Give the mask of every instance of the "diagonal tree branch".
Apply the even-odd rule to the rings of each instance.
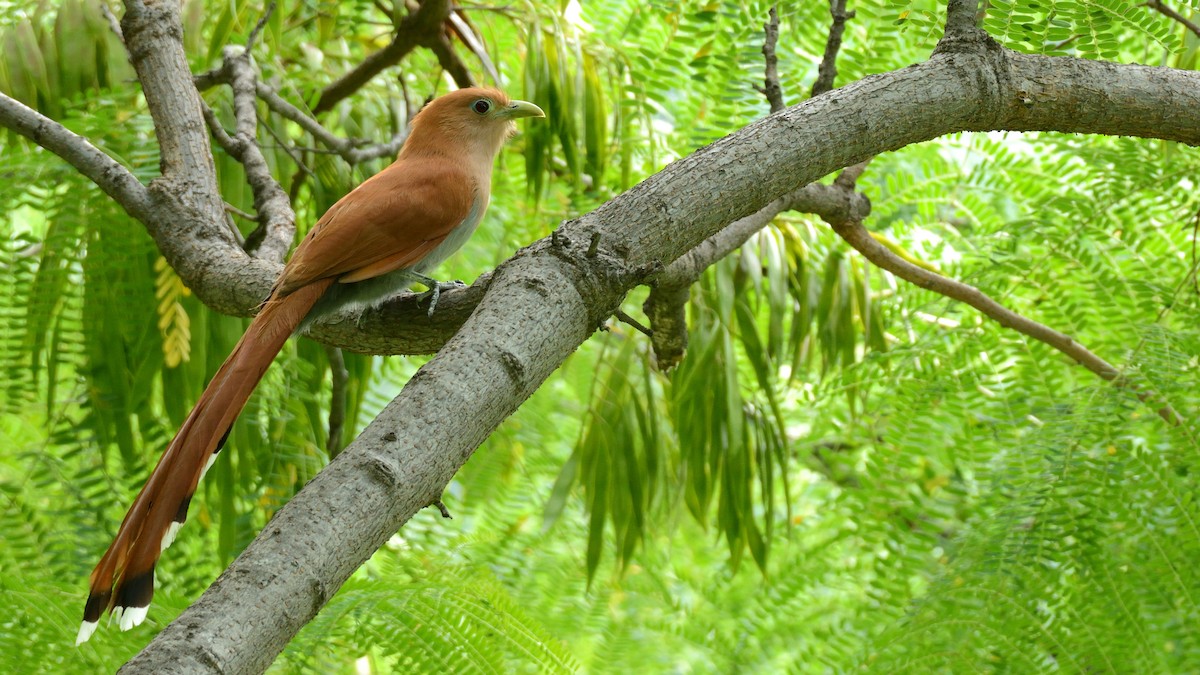
[[[416,47],[428,44],[441,35],[442,25],[451,10],[449,0],[424,0],[417,9],[402,20],[389,44],[366,58],[355,68],[325,88],[313,111],[316,115],[330,110],[338,103],[355,92],[381,71],[397,63]]]
[[[920,287],[969,305],[1000,324],[1048,345],[1066,355],[1101,378],[1134,392],[1144,402],[1154,404],[1154,396],[1146,392],[1122,375],[1119,369],[1067,335],[1006,308],[976,288],[940,275],[904,260],[874,239],[858,220],[849,219],[831,223],[837,234],[872,263]],[[1161,404],[1157,414],[1170,424],[1178,426],[1183,420],[1168,404]]]
[[[259,81],[256,85],[257,94],[272,111],[296,123],[322,144],[335,152],[351,165],[386,156],[393,156],[397,154],[407,137],[407,127],[387,143],[375,144],[363,148],[364,141],[339,137],[328,130],[315,119],[284,99],[269,86]]]
[[[139,219],[150,217],[152,208],[151,198],[146,188],[130,171],[85,139],[0,91],[0,125],[11,129],[57,155],[91,180],[132,216]]]
[[[811,89],[810,96],[815,96],[833,89],[837,74],[836,61],[842,42],[846,22],[855,16],[855,12],[846,10],[846,0],[830,0],[830,11],[832,19],[824,53],[818,69],[818,76]]]
[[[1147,0],[1144,4],[1148,7],[1181,24],[1197,36],[1200,37],[1200,25],[1190,20],[1172,8],[1166,5],[1160,0]]]

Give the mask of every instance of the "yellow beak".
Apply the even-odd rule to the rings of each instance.
[[[498,112],[498,115],[509,119],[515,119],[528,117],[545,118],[545,113],[541,108],[532,103],[520,100],[513,100],[502,110]]]

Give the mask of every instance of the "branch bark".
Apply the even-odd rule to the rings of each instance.
[[[677,162],[593,212],[561,227],[555,242],[542,239],[498,267],[473,314],[433,360],[426,364],[361,436],[280,511],[266,529],[205,594],[125,667],[124,672],[252,672],[262,670],[365,559],[421,508],[433,502],[475,448],[545,380],[615,309],[626,291],[730,223],[762,209],[774,199],[865,157],[953,132],[1010,128],[1139,135],[1200,144],[1200,73],[1014,54],[982,41],[976,50],[941,50],[925,63],[861,80],[757,122]],[[595,232],[601,235],[596,256],[584,255]]]

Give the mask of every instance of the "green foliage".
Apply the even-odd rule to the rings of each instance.
[[[454,521],[422,512],[348,582],[273,666],[274,672],[844,672],[1190,672],[1198,669],[1196,479],[1200,293],[1196,291],[1199,158],[1193,149],[1132,139],[993,134],[952,136],[875,158],[859,184],[874,205],[868,228],[906,258],[972,284],[1015,310],[1066,332],[1113,363],[1153,400],[1104,384],[1051,349],[984,320],[975,311],[873,269],[816,220],[788,213],[705,274],[688,301],[690,349],[672,373],[654,368],[647,338],[618,324],[585,346],[475,454],[444,495]],[[281,506],[327,462],[328,370],[324,348],[302,339],[287,345],[247,408],[193,506],[188,526],[159,568],[158,591],[147,625],[127,635],[111,629],[72,650],[85,577],[159,453],[246,324],[211,312],[177,285],[142,228],[59,160],[10,134],[1,136],[0,349],[0,525],[4,530],[0,671],[112,671],[199,594]],[[763,116],[761,34],[769,2],[603,0],[463,7],[507,89],[546,108],[551,123],[528,127],[499,160],[488,223],[439,274],[470,280],[565,219],[589,210],[672,160]],[[85,135],[148,182],[158,171],[152,127],[120,45],[96,3],[0,3],[0,88]],[[981,25],[1002,44],[1026,52],[1195,68],[1196,38],[1162,15],[1127,0],[989,1]],[[386,43],[402,3],[281,3],[254,52],[264,77],[301,108],[314,106],[323,87]],[[940,37],[943,4],[929,0],[852,0],[837,84],[925,59]],[[264,109],[260,139],[277,178],[295,191],[299,230],[388,160],[352,167],[333,155],[284,149],[318,145],[294,124]],[[421,48],[320,119],[341,135],[382,141],[403,127],[406,107],[447,89],[436,58]],[[829,22],[826,3],[781,3],[780,74],[788,103],[801,101],[814,77]],[[196,71],[213,67],[223,45],[242,42],[264,10],[260,3],[188,3],[183,6],[187,52]],[[348,355],[347,438],[362,428],[424,361]],[[223,196],[232,206],[253,209],[240,164],[214,151]],[[215,87],[203,97],[230,124],[228,92]],[[454,48],[482,82],[487,67],[457,41]],[[1168,402],[1186,421],[1171,429],[1154,412]],[[645,292],[634,293],[623,309],[636,317]]]

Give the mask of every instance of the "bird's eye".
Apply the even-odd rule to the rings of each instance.
[[[480,99],[473,103],[472,107],[475,112],[482,115],[487,113],[491,107],[491,103],[485,99]]]

